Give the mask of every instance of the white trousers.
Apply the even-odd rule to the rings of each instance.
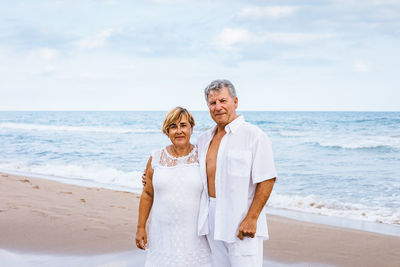
[[[233,243],[228,243],[224,241],[214,240],[215,220],[215,210],[216,198],[210,198],[209,209],[209,233],[207,237],[211,249],[212,267],[262,267],[263,259],[263,239],[259,237],[250,238],[244,236],[244,240],[240,240]]]

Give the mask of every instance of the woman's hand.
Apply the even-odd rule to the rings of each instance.
[[[147,236],[145,228],[137,228],[136,237],[136,246],[140,249],[145,250],[147,245]]]

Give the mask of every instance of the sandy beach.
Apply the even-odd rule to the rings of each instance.
[[[133,193],[104,189],[90,188],[60,183],[42,179],[0,173],[0,250],[18,253],[37,253],[61,255],[94,255],[108,253],[124,253],[128,251],[138,251],[135,246],[134,237],[136,227],[139,196]],[[323,264],[337,266],[400,266],[400,237],[306,222],[269,215],[268,218],[270,234],[270,240],[264,242],[264,258],[271,260],[284,263],[308,263],[312,266]]]

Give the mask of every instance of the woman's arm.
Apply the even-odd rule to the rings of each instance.
[[[139,207],[139,212],[137,228],[136,237],[136,244],[138,248],[145,250],[147,244],[146,223],[150,213],[151,207],[152,209],[154,191],[153,189],[152,180],[153,174],[153,170],[151,166],[152,157],[150,157],[147,163],[146,169],[145,174],[146,172],[146,183],[144,187],[143,191],[141,195]]]

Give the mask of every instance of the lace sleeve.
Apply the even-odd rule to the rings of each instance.
[[[193,149],[185,161],[185,164],[198,164],[199,162],[198,147],[196,144]]]
[[[151,154],[152,158],[151,167],[152,165],[153,170],[158,166],[160,165],[161,151],[160,149],[156,149],[158,150],[153,150]]]

